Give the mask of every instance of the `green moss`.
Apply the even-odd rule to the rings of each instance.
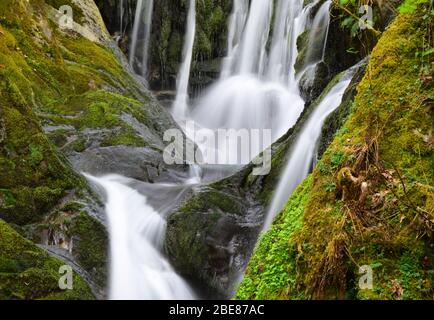
[[[312,185],[312,178],[308,177],[297,189],[290,199],[282,213],[277,217],[270,230],[261,237],[248,268],[244,279],[236,295],[236,299],[246,300],[251,299],[285,299],[290,296],[294,299],[299,298],[303,298],[303,294],[299,292],[296,284],[297,282],[295,270],[296,262],[299,257],[295,242],[292,239],[295,232],[300,230],[302,226],[305,207],[306,202],[309,200],[309,195]]]
[[[103,286],[107,278],[106,266],[108,259],[107,255],[108,249],[108,236],[104,227],[96,220],[85,213],[82,213],[74,218],[69,222],[68,232],[70,235],[75,237],[73,252],[81,266],[89,272],[97,283]]]
[[[73,278],[73,290],[60,290],[58,284],[60,278],[59,269],[64,263],[50,256],[45,252],[29,241],[23,238],[3,221],[0,219],[0,299],[81,299],[94,299],[93,295],[86,283],[78,274],[74,273]]]
[[[6,136],[0,149],[0,161],[2,165],[0,188],[9,189],[13,198],[17,199],[14,205],[9,204],[7,208],[0,208],[0,218],[20,224],[31,223],[38,219],[68,191],[83,184],[81,178],[77,177],[65,163],[65,159],[56,152],[47,138],[43,135],[39,126],[32,117],[32,113],[28,111],[23,114],[16,109],[5,106],[0,113],[5,124]]]

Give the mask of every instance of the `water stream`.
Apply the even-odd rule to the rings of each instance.
[[[280,181],[274,193],[270,207],[268,211],[263,229],[267,231],[275,217],[284,207],[290,196],[297,187],[308,175],[315,157],[315,152],[318,142],[321,137],[321,132],[324,123],[328,116],[340,106],[343,96],[351,81],[357,67],[353,67],[344,73],[339,81],[330,90],[325,96],[309,117],[306,124],[303,127],[290,151],[291,153],[288,161],[280,177]]]
[[[173,269],[163,253],[163,245],[166,228],[165,215],[153,209],[147,197],[128,184],[133,181],[121,176],[113,175],[97,178],[89,175],[85,175],[90,181],[103,188],[106,196],[106,212],[108,219],[110,238],[110,277],[109,298],[115,300],[155,300],[194,299],[195,295],[188,285]],[[165,192],[172,197],[180,194],[182,190],[176,190],[177,186],[159,185],[159,192]],[[151,195],[153,190],[149,187],[145,192]]]

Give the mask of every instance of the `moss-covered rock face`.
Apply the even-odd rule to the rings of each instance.
[[[291,299],[317,298],[324,299],[342,298],[361,299],[434,299],[433,270],[434,249],[432,240],[434,191],[432,187],[434,179],[432,139],[427,138],[431,135],[433,121],[432,78],[423,76],[428,66],[417,57],[427,40],[428,28],[425,16],[428,12],[428,5],[421,5],[416,13],[401,14],[386,31],[373,51],[367,74],[359,86],[357,95],[348,120],[322,158],[311,178],[307,179],[291,198],[285,210],[275,221],[270,231],[262,236],[236,297],[240,299],[257,299],[268,298]],[[363,265],[373,270],[373,290],[361,289],[359,269]]]
[[[107,272],[107,238],[100,206],[84,180],[73,168],[98,174],[116,172],[135,177],[129,169],[121,170],[113,164],[119,163],[120,153],[110,152],[110,148],[122,149],[122,154],[140,159],[142,165],[135,167],[135,163],[129,167],[143,180],[150,180],[150,174],[146,172],[148,163],[159,166],[151,177],[155,179],[166,170],[162,167],[163,132],[167,129],[176,127],[167,112],[154,101],[144,87],[126,67],[125,58],[112,42],[96,6],[93,1],[43,1],[6,0],[0,2],[0,217],[25,236],[77,265],[92,284],[95,295],[103,298]],[[74,23],[73,30],[59,28],[58,10],[61,5],[70,5],[73,10]],[[88,166],[90,156],[105,152],[103,157],[94,162],[94,166]],[[35,265],[35,272],[43,272]]]
[[[289,244],[288,241],[292,236],[302,228],[305,206],[309,199],[309,195],[312,187],[312,177],[308,177],[298,188],[290,199],[282,213],[275,219],[274,224],[271,230],[262,236],[251,261],[245,278],[237,292],[237,299],[252,299],[275,300],[284,299],[289,294],[288,289],[289,284],[293,285],[296,281],[296,264],[298,252],[295,243]],[[294,298],[304,298],[301,296],[294,295]]]
[[[58,273],[60,269],[65,263],[51,256],[31,242],[25,239],[2,220],[0,220],[0,300],[11,299],[43,299],[58,300],[94,299],[94,295],[87,284],[75,271],[72,278],[72,289],[63,290],[59,288],[59,279],[65,273]]]
[[[241,187],[242,183],[235,178],[193,189],[178,209],[171,214],[168,220],[166,243],[167,252],[177,270],[184,276],[189,279],[203,297],[216,298],[227,298],[231,296],[241,273],[244,269],[252,251],[262,222],[262,214],[263,208],[260,203],[253,199],[253,192]],[[242,174],[236,177],[241,178]]]

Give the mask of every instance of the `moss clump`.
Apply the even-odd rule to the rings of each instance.
[[[424,78],[425,61],[418,59],[417,53],[426,45],[428,5],[421,5],[415,13],[401,14],[383,35],[373,52],[366,76],[358,87],[358,92],[348,120],[338,133],[313,174],[313,183],[304,206],[301,229],[289,235],[273,236],[283,217],[278,218],[275,226],[262,239],[248,269],[246,280],[242,284],[238,293],[239,298],[259,298],[268,297],[284,299],[310,298],[323,299],[347,298],[356,299],[434,299],[433,273],[434,249],[432,245],[434,182],[434,162],[432,142],[429,138],[433,123],[432,78]],[[359,266],[369,265],[373,270],[373,290],[360,289],[359,284]],[[269,255],[270,267],[261,252],[261,248],[270,248],[286,241],[285,248],[293,248],[294,252],[288,257],[288,251]],[[299,195],[298,191],[282,215],[291,221],[291,216],[296,207],[292,203]],[[262,263],[264,270],[275,270],[270,278],[258,268]],[[282,263],[279,254],[286,258]]]
[[[5,105],[0,112],[0,116],[5,124],[5,138],[0,145],[0,162],[2,166],[0,188],[6,191],[9,200],[0,205],[0,218],[19,224],[27,224],[37,221],[69,191],[84,185],[82,179],[75,175],[67,163],[66,159],[57,153],[43,133],[30,110],[21,112],[15,108]]]
[[[309,199],[309,195],[312,185],[312,177],[308,177],[298,188],[290,199],[284,210],[275,220],[270,230],[261,237],[252,259],[247,270],[243,282],[237,292],[236,299],[247,300],[253,299],[270,300],[284,299],[290,294],[295,298],[303,298],[303,295],[298,295],[296,288],[296,261],[298,258],[298,253],[292,238],[295,233],[301,229],[303,222],[303,216],[306,203]]]
[[[108,259],[107,255],[108,249],[108,236],[104,227],[96,220],[85,213],[82,213],[72,219],[68,227],[68,233],[75,238],[73,252],[81,266],[87,270],[92,275],[95,282],[103,286],[106,280],[107,275],[106,268]]]
[[[169,254],[173,259],[181,268],[184,274],[189,276],[193,276],[192,271],[187,267],[192,265],[199,269],[209,263],[209,258],[210,254],[209,249],[205,243],[204,235],[211,234],[215,230],[216,226],[220,219],[224,219],[224,213],[231,213],[236,216],[242,212],[242,205],[237,198],[226,193],[221,192],[212,188],[205,188],[191,197],[173,214],[169,217],[166,244]],[[201,277],[208,279],[209,275],[205,273]],[[197,234],[200,229],[200,235]]]
[[[11,299],[81,299],[94,299],[92,292],[84,280],[78,274],[74,273],[73,278],[73,290],[61,290],[58,285],[61,274],[59,274],[59,269],[64,263],[52,257],[31,242],[23,238],[3,221],[0,219],[0,299],[4,300]]]

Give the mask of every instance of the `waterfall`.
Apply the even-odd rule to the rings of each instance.
[[[273,6],[273,2],[268,0],[252,0],[249,14],[246,25],[246,31],[244,34],[241,45],[241,51],[239,59],[237,62],[239,65],[239,74],[245,74],[258,73],[263,70],[263,65],[266,53],[266,45],[268,40]]]
[[[175,101],[173,107],[173,113],[175,117],[180,118],[185,118],[187,114],[188,104],[188,90],[190,74],[192,59],[194,44],[196,28],[196,5],[195,0],[190,0],[189,10],[187,18],[187,27],[183,51],[183,61],[178,75],[177,84],[177,93]]]
[[[123,0],[120,0],[119,7],[120,26],[119,31],[120,29],[120,35],[122,38],[123,34],[123,23],[124,9],[124,5]]]
[[[145,31],[143,48],[142,67],[142,74],[146,79],[148,72],[148,65],[149,47],[151,35],[152,23],[153,9],[154,1],[152,0],[148,0],[146,3],[144,18]]]
[[[243,29],[247,18],[248,8],[248,0],[234,0],[232,12],[230,16],[228,30],[228,44],[227,55],[224,60],[221,72],[221,77],[224,78],[228,77],[233,69],[234,68],[233,63],[237,54],[239,46],[241,39]]]
[[[106,213],[108,218],[110,237],[110,253],[111,257],[109,287],[109,298],[115,300],[174,300],[193,299],[195,295],[183,279],[177,275],[162,253],[163,249],[163,244],[166,228],[166,220],[148,204],[147,198],[127,185],[129,179],[116,175],[112,175],[99,178],[85,175],[90,181],[102,187],[106,194]]]
[[[225,150],[199,143],[191,133],[197,129],[205,129],[212,135],[217,136],[220,129],[251,130],[271,130],[271,141],[263,149],[282,136],[295,125],[305,107],[305,102],[299,93],[300,75],[296,76],[295,65],[298,55],[297,40],[302,33],[309,29],[308,47],[301,75],[306,73],[323,60],[330,20],[329,13],[331,1],[323,3],[312,20],[312,10],[317,7],[319,0],[304,6],[304,0],[234,0],[232,11],[228,23],[228,44],[227,53],[222,65],[220,77],[198,100],[189,106],[189,84],[196,30],[196,0],[190,0],[189,5],[181,64],[177,79],[177,93],[172,109],[174,117],[185,130],[187,136],[197,143],[205,156],[205,165],[207,154],[225,155]],[[132,188],[121,176],[111,176],[96,178],[88,176],[89,179],[102,186],[107,194],[106,210],[109,218],[112,260],[110,282],[110,297],[114,299],[128,298],[137,299],[191,299],[193,295],[187,284],[174,272],[162,253],[162,246],[166,225],[165,216],[148,204],[149,199]],[[342,75],[340,80],[326,95],[310,116],[291,150],[291,157],[286,165],[270,206],[265,227],[267,228],[286,202],[293,191],[309,172],[323,124],[326,118],[341,103],[342,97],[351,80],[353,69]],[[129,63],[134,66],[139,38],[143,39],[142,74],[146,73],[153,4],[153,0],[138,0],[133,29]],[[186,179],[186,185],[193,185],[205,182],[203,167],[192,164],[190,168],[190,179]],[[259,146],[261,137],[255,137],[259,141],[251,141],[251,145]],[[257,154],[250,154],[249,162],[262,150],[255,150]],[[193,130],[189,130],[188,120],[193,120]],[[227,144],[239,143],[228,139]],[[142,16],[145,27],[141,29]]]
[[[136,56],[136,51],[138,38],[140,23],[140,19],[142,11],[143,5],[143,0],[138,0],[137,2],[135,15],[132,33],[131,38],[131,43],[129,55],[129,62],[131,66],[133,66]]]
[[[327,117],[338,108],[342,101],[343,96],[350,83],[355,72],[358,66],[355,66],[346,71],[336,85],[334,85],[311,114],[307,122],[303,127],[290,151],[290,157],[280,178],[280,182],[274,193],[270,207],[267,214],[264,230],[268,229],[275,217],[284,207],[290,196],[301,182],[305,179],[308,174],[314,159],[316,147],[320,138],[323,125]]]
[[[199,99],[190,115],[198,126],[216,131],[221,128],[234,129],[248,129],[271,130],[271,140],[275,141],[284,134],[295,124],[303,110],[305,104],[300,95],[298,84],[295,80],[295,74],[294,65],[298,54],[297,45],[297,38],[305,30],[313,3],[303,8],[303,0],[278,0],[273,23],[273,1],[265,0],[252,0],[248,8],[249,0],[235,0],[229,24],[228,54],[224,61],[220,79]],[[198,145],[201,149],[207,149],[205,145]],[[274,30],[270,40],[270,29]],[[267,43],[271,43],[270,51]],[[208,153],[203,150],[204,155]]]
[[[130,15],[129,5],[128,0],[120,0],[119,3],[118,7],[119,13],[119,33],[120,39],[124,37],[125,35],[126,30],[128,27],[128,19]]]
[[[140,72],[144,78],[147,75],[150,38],[152,26],[153,0],[138,0],[137,2],[135,15],[132,33],[131,38],[131,43],[129,55],[129,62],[132,67],[134,67],[136,61],[137,55],[137,49],[139,41],[143,41],[143,47],[141,52],[142,58]]]

